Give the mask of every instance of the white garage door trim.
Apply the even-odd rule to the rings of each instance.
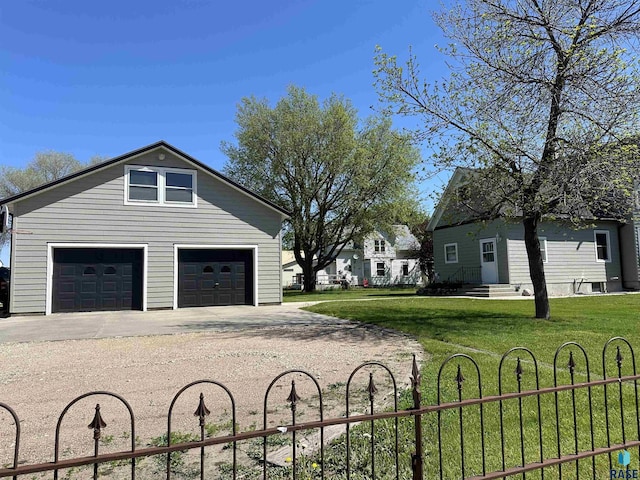
[[[210,244],[174,244],[174,276],[173,285],[173,308],[174,310],[178,309],[178,251],[181,249],[207,249],[214,250],[218,249],[233,250],[252,250],[253,276],[253,284],[254,300],[253,305],[258,307],[258,299],[259,295],[258,288],[258,245]]]
[[[147,311],[147,279],[148,257],[148,244],[114,244],[92,243],[47,243],[47,260],[46,303],[45,311],[45,315],[49,315],[52,313],[53,295],[53,261],[55,248],[102,248],[135,249],[143,249],[143,265],[142,306],[142,311]]]

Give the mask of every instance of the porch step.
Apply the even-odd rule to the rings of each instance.
[[[464,286],[458,290],[458,295],[483,298],[502,297],[518,297],[522,295],[522,291],[516,291],[514,286],[507,284],[490,284],[486,285]]]

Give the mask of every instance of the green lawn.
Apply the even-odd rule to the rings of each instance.
[[[613,336],[625,336],[635,348],[640,349],[640,295],[622,295],[551,299],[552,320],[545,321],[533,319],[533,303],[529,300],[495,300],[416,297],[358,302],[329,302],[311,306],[307,310],[387,327],[410,334],[418,339],[427,354],[422,369],[423,404],[437,404],[437,375],[443,361],[453,353],[468,353],[478,364],[482,377],[482,392],[484,396],[498,393],[498,366],[501,356],[512,346],[528,347],[536,356],[541,387],[553,385],[553,360],[557,347],[568,341],[580,342],[589,356],[591,379],[602,378],[602,347]],[[437,416],[425,417],[426,478],[436,478],[441,467],[445,478],[460,478],[460,431],[457,409],[442,414],[442,446],[445,453],[443,463],[440,467],[437,446]],[[556,456],[559,430],[562,455],[573,453],[575,447],[572,399],[570,392],[558,394],[560,417],[559,425],[555,420],[555,397],[551,394],[540,396],[543,421],[543,453],[547,458]],[[459,363],[464,376],[463,398],[477,397],[479,386],[474,366],[466,359],[456,359],[443,370],[441,396],[443,402],[456,401],[458,392],[454,380]],[[467,475],[480,473],[481,458],[479,446],[479,407],[471,407],[464,412],[465,461]],[[515,399],[504,404],[505,438],[505,454],[507,467],[521,464],[518,403]],[[501,465],[499,410],[497,403],[484,407],[487,470],[499,470]],[[523,415],[526,463],[539,460],[537,397],[523,399]],[[578,450],[590,450],[590,421],[587,390],[576,392],[576,406],[578,430]],[[611,443],[620,443],[622,438],[619,385],[607,386]],[[595,446],[606,446],[603,387],[594,387],[592,393]],[[623,385],[622,389],[626,439],[638,439],[633,385]],[[591,460],[582,460],[577,473],[575,464],[564,465],[560,476],[556,468],[545,470],[553,478],[592,478]],[[502,376],[503,392],[517,391],[517,385],[514,372],[517,354],[504,363]],[[521,353],[524,371],[521,389],[535,389],[534,365],[527,353]],[[571,383],[567,368],[569,352],[568,348],[558,357],[558,384]],[[577,366],[576,382],[586,381],[585,359],[576,347],[571,347]],[[623,357],[622,375],[632,375],[631,354],[626,346],[620,344]],[[607,352],[607,372],[609,377],[617,375],[615,357],[617,344]],[[607,455],[597,458],[597,478],[609,478]],[[631,468],[638,468],[639,450],[633,449]],[[540,478],[539,472],[532,472],[526,478]],[[412,449],[410,437],[401,443]],[[405,379],[410,374],[408,363]]]
[[[382,297],[397,296],[415,296],[416,292],[416,287],[406,288],[395,287],[393,288],[351,288],[347,290],[343,290],[338,287],[309,293],[296,290],[285,290],[283,297],[284,302],[296,302],[319,301],[364,299],[362,298],[374,299]]]
[[[590,355],[597,359],[605,342],[613,336],[624,336],[633,342],[640,333],[640,295],[610,295],[551,299],[552,320],[537,320],[533,318],[533,300],[499,300],[422,297],[415,296],[398,299],[367,302],[330,302],[308,307],[307,310],[392,328],[415,336],[426,348],[433,340],[490,351],[501,355],[508,349],[517,345],[529,348],[544,361],[551,361],[556,348],[565,341],[577,341],[585,347]],[[456,349],[442,345],[445,350]]]

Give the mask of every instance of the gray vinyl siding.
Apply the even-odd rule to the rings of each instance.
[[[595,227],[577,230],[557,224],[543,223],[539,226],[538,236],[547,238],[547,255],[548,261],[544,264],[545,276],[548,287],[557,284],[588,284],[595,282],[606,282],[615,283],[620,281],[621,276],[620,253],[618,234],[618,224],[614,222],[598,222]],[[530,284],[530,280],[527,256],[524,240],[524,231],[521,224],[512,224],[508,234],[508,246],[511,284]],[[596,261],[594,230],[605,230],[609,232],[611,258],[612,262],[600,262]]]
[[[14,207],[14,228],[19,232],[12,237],[12,286],[11,313],[44,312],[46,299],[47,243],[148,244],[147,291],[147,309],[171,308],[173,304],[174,274],[174,244],[231,245],[258,245],[258,303],[277,303],[281,301],[280,244],[281,214],[176,156],[168,150],[158,149],[41,192],[35,196],[17,201]],[[125,165],[140,165],[197,170],[197,208],[156,205],[124,205]],[[159,151],[165,154],[164,160],[158,160]]]
[[[506,237],[507,226],[501,219],[486,223],[473,223],[457,226],[436,229],[433,234],[434,250],[434,267],[442,281],[446,281],[456,274],[461,268],[480,268],[480,239],[496,238],[499,283],[509,283],[509,273]],[[458,263],[445,263],[444,245],[457,242],[458,248]]]

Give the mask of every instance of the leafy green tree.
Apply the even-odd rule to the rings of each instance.
[[[384,118],[369,118],[360,124],[356,111],[349,101],[334,94],[322,103],[301,88],[290,87],[287,96],[281,98],[273,108],[266,99],[244,98],[238,108],[237,116],[236,144],[223,142],[221,148],[228,158],[224,173],[291,212],[289,227],[293,236],[293,248],[297,261],[303,269],[305,290],[314,291],[317,271],[329,265],[349,241],[359,239],[378,226],[387,226],[394,220],[393,216],[407,207],[415,196],[412,186],[414,168],[419,162],[419,155],[407,136],[394,131],[389,120]]]
[[[32,160],[24,169],[6,166],[0,166],[0,200],[35,188],[43,184],[51,182],[75,172],[85,167],[104,161],[106,157],[96,156],[92,157],[86,165],[75,158],[72,154],[52,151],[37,152]],[[5,232],[0,237],[0,249],[9,242],[9,235]]]
[[[452,59],[450,77],[442,82],[423,79],[416,57],[410,52],[406,64],[399,64],[396,58],[378,50],[376,57],[376,85],[385,109],[400,115],[420,116],[424,126],[416,135],[432,144],[436,152],[433,163],[442,168],[467,167],[474,169],[472,187],[475,197],[484,201],[475,204],[477,217],[488,219],[502,216],[522,219],[531,278],[534,288],[536,318],[550,318],[550,312],[537,227],[543,218],[565,219],[576,224],[605,212],[609,216],[624,218],[630,214],[634,177],[638,170],[638,146],[633,136],[638,133],[640,105],[637,42],[640,25],[640,0],[454,0],[452,7],[434,14],[434,19],[451,43],[444,51]]]
[[[48,151],[36,153],[33,160],[23,169],[5,166],[0,166],[0,199],[15,195],[70,174],[82,168],[84,165],[71,154],[59,152]]]

